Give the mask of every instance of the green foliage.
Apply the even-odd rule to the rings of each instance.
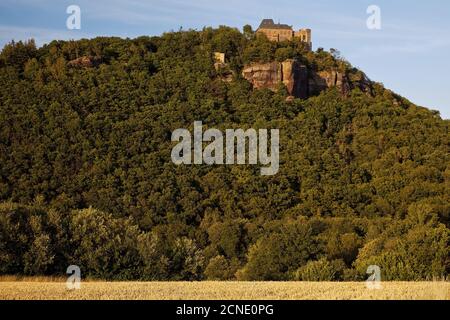
[[[25,253],[23,257],[24,261],[24,273],[28,274],[33,275],[45,274],[48,267],[52,265],[54,257],[50,246],[50,237],[47,235],[40,235],[35,238],[31,245],[29,250]]]
[[[173,250],[173,257],[171,261],[173,270],[172,269],[172,274],[178,275],[173,279],[178,280],[186,280],[190,281],[197,280],[201,280],[203,272],[204,264],[204,258],[201,249],[197,246],[193,240],[184,237],[176,240]]]
[[[138,236],[137,241],[137,246],[143,265],[140,274],[140,278],[149,281],[162,280],[166,280],[170,278],[170,262],[163,242],[156,233],[146,233]]]
[[[247,24],[243,28],[243,33],[244,37],[248,40],[250,40],[254,39],[255,35],[255,33],[252,28],[252,26]]]
[[[63,215],[54,211],[47,212],[38,204],[31,206],[19,205],[7,202],[0,205],[0,274],[13,274],[44,275],[62,271],[61,266],[64,266],[67,262],[65,258],[67,240],[67,233],[60,219]]]
[[[341,260],[337,260],[329,261],[325,258],[321,258],[320,260],[314,261],[310,261],[305,265],[297,270],[295,274],[295,279],[302,281],[332,281],[341,280],[345,267],[345,263]]]
[[[5,46],[2,51],[0,55],[0,65],[7,66],[11,66],[16,68],[22,71],[26,62],[36,57],[37,53],[35,42],[32,38],[31,40],[24,42],[20,41],[16,43],[13,41]]]
[[[449,276],[448,229],[450,225],[449,170],[449,121],[441,119],[437,113],[415,105],[378,84],[374,84],[374,96],[355,89],[345,98],[336,90],[328,90],[306,100],[286,101],[286,91],[254,90],[240,75],[244,64],[296,58],[313,70],[341,70],[353,81],[360,81],[365,75],[350,65],[336,50],[309,52],[300,41],[273,43],[246,27],[243,34],[236,29],[222,26],[195,31],[170,32],[158,37],[123,39],[113,37],[74,41],[54,41],[38,49],[32,41],[6,45],[0,55],[0,202],[0,274],[64,274],[68,264],[78,264],[86,276],[113,279],[177,280],[220,279],[275,280],[293,279],[299,269],[313,277],[340,280],[364,279],[368,264],[379,264],[386,279],[423,279]],[[176,128],[191,128],[194,120],[201,120],[207,128],[280,128],[280,172],[273,177],[261,177],[256,166],[176,166],[170,161],[171,133]],[[224,52],[235,79],[230,83],[222,81],[214,66],[214,51]],[[74,67],[68,62],[81,57],[99,58],[100,64],[90,67]],[[321,264],[330,272],[322,276],[318,270]],[[334,270],[335,261],[346,264]]]
[[[361,251],[355,263],[356,268],[362,275],[369,265],[378,265],[382,271],[382,280],[400,280],[409,281],[443,279],[448,275],[449,268],[450,246],[450,237],[449,229],[441,224],[400,224],[396,223],[377,238],[367,243]]]
[[[245,255],[246,249],[244,245],[247,243],[246,237],[246,233],[244,221],[227,221],[223,223],[215,223],[208,229],[209,239],[211,243],[210,250],[213,250],[214,252],[224,256],[230,258],[236,257],[241,258]]]
[[[212,258],[209,262],[204,272],[204,273],[208,280],[232,280],[234,277],[239,265],[239,261],[235,258],[230,261],[223,256],[218,255]]]
[[[238,279],[245,280],[287,280],[298,267],[303,265],[317,254],[318,251],[314,231],[303,219],[299,221],[289,222],[282,225],[279,230],[261,238],[250,248],[248,256],[248,261],[244,268],[239,271]]]
[[[136,247],[137,238],[139,234],[137,227],[133,225],[129,219],[115,219],[109,214],[90,208],[73,212],[70,223],[70,245],[73,250],[69,260],[71,264],[83,266],[83,273],[87,276],[96,278],[113,279],[131,279],[138,276],[138,251]]]

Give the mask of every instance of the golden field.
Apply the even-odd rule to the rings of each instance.
[[[273,300],[309,300],[324,299],[331,300],[340,299],[347,300],[392,299],[399,300],[406,299],[435,300],[450,300],[450,282],[388,282],[382,283],[382,289],[368,289],[364,282],[250,282],[103,282],[89,281],[81,283],[81,288],[77,290],[68,290],[64,281],[53,279],[32,278],[12,281],[6,278],[0,280],[0,300],[22,299],[45,300],[59,299],[80,300],[88,299],[101,300],[119,299],[176,300]]]

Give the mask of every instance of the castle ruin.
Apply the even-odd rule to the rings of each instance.
[[[309,50],[312,50],[312,40],[311,29],[301,29],[298,31],[294,31],[292,26],[286,25],[287,24],[274,23],[273,19],[263,19],[259,27],[256,32],[258,34],[264,34],[270,41],[274,41],[278,42],[283,41],[290,41],[295,38],[299,38],[302,42],[306,44]]]

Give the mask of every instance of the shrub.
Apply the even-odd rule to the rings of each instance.
[[[337,260],[329,261],[325,258],[321,258],[320,260],[314,261],[310,261],[305,265],[298,269],[295,275],[295,279],[303,281],[329,281],[342,280],[343,272],[345,268],[345,263],[341,260]]]
[[[210,260],[208,265],[205,270],[205,276],[206,276],[208,280],[229,280],[233,277],[234,273],[230,266],[230,262],[223,256],[220,255],[215,257]]]
[[[185,280],[190,281],[197,280],[201,280],[205,261],[201,249],[197,246],[193,240],[183,237],[177,239],[174,246],[173,250],[173,254],[170,261],[172,275],[174,275],[174,280]]]
[[[163,245],[161,240],[157,234],[153,233],[143,233],[138,236],[137,241],[137,246],[140,257],[143,265],[140,274],[140,279],[152,281],[156,280],[166,280],[170,278],[169,269],[169,259],[164,251]]]
[[[368,243],[361,251],[355,263],[355,267],[361,275],[365,273],[368,265],[377,265],[381,268],[382,280],[418,281],[426,279],[431,280],[435,278],[443,279],[448,272],[448,266],[450,250],[449,241],[449,231],[443,224],[435,227],[422,225],[417,226],[394,238],[381,238]]]
[[[238,279],[254,281],[255,280],[285,280],[289,279],[291,274],[301,266],[314,257],[318,250],[318,246],[315,235],[310,225],[301,220],[293,222],[287,222],[280,230],[269,235],[261,238],[249,249],[248,261],[244,268],[237,273]]]
[[[51,238],[47,235],[40,235],[35,238],[31,245],[29,250],[24,254],[24,273],[30,275],[36,275],[45,274],[49,266],[53,264],[54,259],[54,255],[51,248]]]
[[[71,246],[73,253],[70,259],[70,263],[79,266],[84,274],[92,277],[106,279],[131,279],[137,277],[139,270],[139,253],[136,247],[137,239],[139,232],[136,226],[133,225],[129,219],[123,219],[115,218],[111,215],[95,209],[90,208],[88,209],[74,211],[70,222]]]

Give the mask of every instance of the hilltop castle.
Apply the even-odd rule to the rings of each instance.
[[[295,38],[300,38],[302,42],[306,43],[310,50],[312,50],[312,44],[311,29],[301,29],[298,31],[294,31],[292,26],[278,23],[276,25],[272,19],[263,19],[259,27],[256,32],[258,34],[264,34],[269,40],[274,41],[289,41]]]

